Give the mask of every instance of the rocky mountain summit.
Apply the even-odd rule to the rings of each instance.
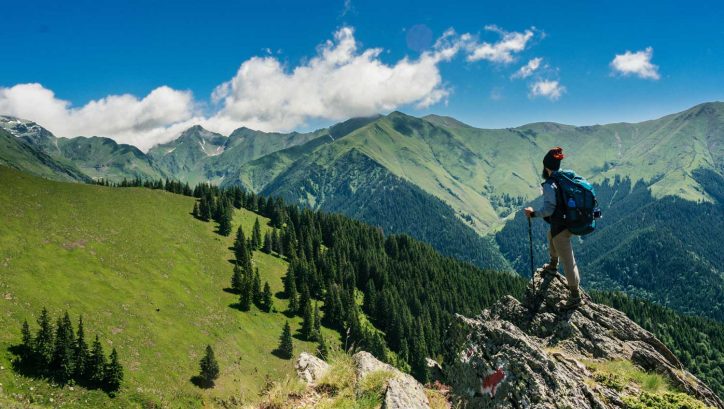
[[[574,310],[562,309],[569,292],[562,277],[538,270],[530,282],[523,303],[507,295],[475,319],[456,315],[448,335],[444,369],[445,380],[451,387],[453,395],[467,408],[613,408],[636,407],[707,407],[724,408],[724,403],[710,388],[686,370],[674,354],[659,340],[615,309],[591,302],[588,296],[584,295],[585,304]]]

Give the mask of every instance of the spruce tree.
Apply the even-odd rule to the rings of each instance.
[[[245,276],[242,283],[242,287],[240,293],[239,304],[239,308],[243,311],[249,311],[251,307],[253,299],[252,294],[252,287],[251,280],[246,276]]]
[[[293,342],[292,338],[291,329],[288,320],[283,329],[282,333],[280,337],[280,341],[278,351],[279,356],[285,359],[291,359],[293,355]]]
[[[234,267],[232,276],[231,281],[231,289],[237,292],[237,293],[241,293],[242,288],[243,284],[243,276],[241,268],[237,262]]]
[[[207,195],[203,195],[200,200],[199,211],[200,219],[208,222],[211,218],[212,215],[211,210],[211,205],[209,202],[209,198]]]
[[[214,387],[214,382],[218,377],[220,372],[218,364],[215,358],[213,350],[211,346],[207,345],[204,356],[200,362],[200,372],[199,376],[201,380],[204,387]]]
[[[278,253],[276,254],[281,254],[280,247],[280,241],[277,229],[275,227],[272,232],[271,239],[272,251]]]
[[[296,293],[296,282],[295,271],[296,261],[292,261],[288,266],[287,273],[284,278],[283,285],[284,283],[284,292],[286,297],[291,297],[292,292]]]
[[[31,360],[33,347],[33,339],[27,320],[24,320],[21,331],[22,338],[21,351],[21,358],[24,363],[29,364]]]
[[[223,236],[229,236],[231,232],[232,228],[232,220],[233,214],[230,206],[225,206],[221,211],[219,222],[219,233]]]
[[[83,380],[86,374],[86,368],[89,357],[89,353],[88,346],[85,340],[84,333],[84,328],[82,316],[79,319],[79,321],[74,352],[75,369],[74,376],[76,380]]]
[[[257,306],[261,306],[264,302],[264,296],[262,292],[261,285],[261,281],[259,271],[256,267],[254,275],[252,289],[252,295],[253,301]]]
[[[43,308],[38,319],[39,328],[35,338],[34,349],[37,365],[42,372],[48,372],[53,357],[54,345],[54,341],[53,330],[50,321],[50,317],[46,308]]]
[[[311,301],[308,290],[305,284],[301,284],[303,285],[301,290],[300,299],[297,312],[301,315],[306,314],[308,308],[311,316]]]
[[[305,340],[312,340],[312,336],[314,329],[314,320],[311,305],[308,301],[305,308],[303,306],[303,321],[302,326],[300,331],[302,336]]]
[[[262,239],[261,234],[261,229],[260,224],[258,216],[255,221],[255,223],[253,227],[251,239],[252,247],[255,250],[259,248],[262,243],[261,242]]]
[[[118,360],[118,356],[117,352],[115,348],[113,348],[109,358],[110,363],[105,367],[104,388],[108,391],[114,392],[118,390],[123,380],[123,368]]]
[[[262,310],[266,312],[270,312],[272,310],[273,306],[273,302],[272,293],[268,282],[265,282],[262,298],[261,306]]]
[[[318,357],[324,360],[326,360],[329,356],[329,350],[324,336],[320,335],[318,344],[317,353]]]
[[[66,311],[63,317],[58,319],[56,329],[54,349],[52,367],[55,372],[57,378],[61,383],[65,383],[72,379],[74,372],[74,361],[75,339],[71,320],[67,311]]]
[[[192,214],[196,219],[200,218],[200,214],[199,205],[197,201],[195,201],[194,204],[192,212]]]
[[[105,379],[106,358],[98,336],[96,335],[86,367],[86,377],[93,387],[98,387],[102,386]]]
[[[298,295],[295,288],[292,288],[292,290],[288,297],[289,301],[288,306],[288,312],[291,314],[296,314],[299,310],[299,306]]]
[[[236,236],[234,244],[234,250],[237,262],[241,266],[242,270],[245,275],[252,273],[251,262],[251,257],[249,251],[247,247],[247,242],[241,225],[237,230]]]
[[[262,251],[266,253],[267,254],[271,254],[273,249],[272,246],[272,240],[270,232],[266,232],[264,236],[264,241]]]

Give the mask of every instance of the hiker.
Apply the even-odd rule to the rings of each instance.
[[[536,210],[529,206],[523,210],[528,218],[540,217],[550,224],[550,229],[547,235],[549,247],[550,261],[543,266],[544,272],[557,274],[559,258],[562,262],[570,294],[564,308],[577,308],[582,302],[579,284],[580,280],[571,242],[572,233],[567,228],[563,220],[564,210],[562,204],[558,203],[559,191],[552,173],[560,169],[561,161],[565,156],[561,147],[556,147],[549,150],[543,159],[544,168],[542,176],[545,181],[542,185],[544,202],[541,208]]]

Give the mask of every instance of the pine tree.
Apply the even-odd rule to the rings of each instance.
[[[302,315],[306,314],[307,310],[309,310],[311,314],[311,302],[308,289],[307,289],[306,285],[303,284],[301,291],[299,304],[298,309],[299,314]]]
[[[317,341],[321,339],[321,321],[319,307],[318,308],[318,303],[315,302],[314,313],[313,318],[314,322],[313,326],[312,339]]]
[[[79,321],[74,352],[75,369],[74,376],[76,380],[83,380],[86,374],[86,368],[89,357],[89,353],[88,346],[85,340],[84,333],[84,328],[82,316],[79,319]]]
[[[281,255],[280,245],[280,241],[277,229],[275,227],[272,232],[271,239],[272,252],[273,251],[277,253],[277,254]]]
[[[233,214],[230,206],[226,206],[222,208],[220,217],[219,222],[219,233],[223,236],[229,236],[231,232],[232,228],[232,220]]]
[[[56,329],[52,367],[55,372],[57,378],[61,383],[65,383],[71,379],[74,373],[74,360],[75,339],[71,320],[67,311],[66,311],[63,318],[59,318],[57,322]]]
[[[252,273],[251,261],[251,257],[249,251],[247,247],[247,242],[241,225],[237,230],[236,236],[234,244],[234,250],[237,262],[241,266],[242,270],[245,275]]]
[[[278,348],[278,352],[279,356],[285,359],[291,359],[293,355],[293,342],[292,338],[291,329],[288,320],[283,329],[282,333],[280,337],[280,343]]]
[[[105,379],[106,358],[98,336],[96,334],[86,368],[86,377],[92,386],[98,387],[102,386]]]
[[[195,201],[194,204],[192,212],[192,214],[196,219],[200,218],[200,212],[199,205],[197,201]]]
[[[241,293],[243,282],[243,275],[240,267],[237,261],[234,267],[232,276],[231,281],[231,289],[237,292],[237,293]]]
[[[36,362],[41,371],[45,372],[49,369],[53,357],[54,345],[54,339],[52,326],[51,326],[49,314],[46,308],[43,308],[38,319],[39,328],[35,338],[34,349],[34,355],[38,358]]]
[[[289,301],[288,306],[288,312],[292,314],[296,314],[299,310],[298,294],[297,293],[295,288],[292,288],[292,290],[288,297]]]
[[[252,289],[252,295],[254,304],[261,306],[264,301],[264,296],[262,292],[260,275],[257,267],[254,274]]]
[[[209,203],[209,196],[203,195],[200,200],[199,211],[200,219],[207,222],[211,219],[212,215],[211,208],[211,203]]]
[[[255,221],[254,227],[253,227],[251,239],[252,247],[255,250],[259,248],[262,243],[261,242],[262,239],[261,234],[261,229],[260,224],[258,216]]]
[[[105,368],[104,384],[104,388],[108,391],[114,392],[118,390],[123,380],[123,368],[118,360],[118,356],[117,352],[115,348],[113,348],[109,358],[109,364]]]
[[[270,312],[272,310],[273,306],[273,302],[272,293],[268,282],[265,282],[264,288],[262,296],[262,300],[261,304],[262,306],[262,310],[266,312]]]
[[[411,372],[414,377],[423,384],[427,383],[429,379],[428,369],[426,360],[427,354],[427,348],[425,342],[424,335],[419,332],[414,337],[412,341]]]
[[[214,382],[218,377],[220,372],[218,364],[215,358],[213,350],[211,346],[207,345],[204,356],[200,362],[200,376],[201,380],[204,387],[214,387]]]
[[[22,339],[21,350],[21,359],[26,363],[30,363],[31,360],[33,347],[33,339],[27,320],[24,320],[21,331]]]
[[[262,250],[264,252],[267,254],[271,254],[273,249],[272,246],[272,240],[270,232],[266,232],[264,236],[264,242]]]
[[[240,297],[239,306],[242,311],[249,311],[251,307],[253,299],[252,290],[252,280],[247,274],[243,279],[240,293]]]
[[[312,340],[312,336],[314,328],[314,320],[311,305],[308,301],[305,307],[303,307],[303,321],[300,333],[305,340]]]

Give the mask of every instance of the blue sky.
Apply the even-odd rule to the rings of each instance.
[[[142,146],[166,140],[189,122],[199,122],[221,132],[243,124],[270,130],[308,129],[334,122],[345,116],[397,109],[416,115],[431,113],[450,115],[479,127],[507,127],[540,120],[582,124],[643,120],[678,111],[701,102],[724,99],[724,6],[716,2],[697,1],[599,2],[510,2],[368,1],[291,2],[191,1],[79,1],[57,2],[43,1],[5,2],[2,7],[5,17],[0,42],[0,112],[38,121],[60,135],[99,133]],[[328,64],[333,52],[341,52],[346,41],[355,44],[342,63],[294,77],[293,70],[317,58]],[[541,58],[539,67],[526,78],[512,78],[515,72],[535,58]],[[525,38],[522,49],[506,50],[500,46],[507,36]],[[248,78],[237,73],[241,65],[256,56],[266,60],[248,65]],[[378,49],[372,57],[352,60],[371,49]],[[380,79],[389,74],[405,77],[396,82]],[[435,43],[450,29],[454,30],[436,48]],[[355,90],[354,94],[332,90],[336,87]],[[618,71],[612,63],[618,54],[621,59]],[[406,57],[411,67],[399,65]],[[473,61],[477,49],[483,57]],[[434,62],[421,63],[425,55]],[[264,81],[277,83],[278,90]]]

